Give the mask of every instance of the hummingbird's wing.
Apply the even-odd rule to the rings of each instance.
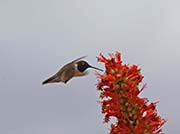
[[[72,61],[71,63],[74,63],[88,56],[83,56],[81,57],[80,57]]]

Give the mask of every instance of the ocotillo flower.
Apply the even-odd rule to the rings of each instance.
[[[97,89],[101,91],[100,96],[102,107],[102,112],[104,115],[104,122],[109,122],[110,117],[115,117],[118,121],[111,125],[110,134],[161,134],[162,130],[161,127],[166,121],[160,117],[157,112],[156,107],[156,103],[150,103],[147,98],[143,98],[139,97],[139,93],[145,88],[145,84],[142,88],[139,88],[139,84],[142,80],[144,76],[141,74],[140,70],[137,65],[130,66],[122,63],[120,52],[116,52],[116,55],[110,54],[110,58],[106,58],[101,53],[97,60],[105,64],[105,74],[97,74],[98,80]]]

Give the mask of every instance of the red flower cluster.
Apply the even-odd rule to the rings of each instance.
[[[165,120],[158,116],[156,109],[156,103],[150,103],[147,98],[141,98],[137,95],[145,88],[145,84],[140,90],[138,86],[141,81],[142,81],[143,77],[141,73],[139,68],[135,65],[129,66],[122,63],[121,57],[118,51],[115,55],[111,54],[109,59],[104,57],[101,53],[99,57],[98,56],[98,61],[103,62],[106,70],[104,74],[97,74],[99,83],[98,81],[97,87],[101,92],[100,96],[101,100],[102,108],[102,112],[105,116],[103,121],[108,122],[110,117],[114,117],[118,120],[115,124],[111,124],[110,134],[161,134],[162,132],[161,126],[165,123]]]

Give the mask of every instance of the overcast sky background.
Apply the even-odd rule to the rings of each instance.
[[[140,96],[148,97],[150,101],[160,101],[157,108],[160,115],[169,120],[163,128],[165,134],[176,134],[180,133],[180,129],[179,125],[180,119],[179,113],[180,109],[179,98],[180,91],[179,87],[180,65],[179,58],[180,42],[179,38],[180,34],[180,7],[179,9],[180,2],[177,0],[1,0],[0,3],[0,133],[3,134],[107,134],[109,125],[103,124],[103,117],[101,113],[101,107],[97,102],[99,92],[95,88],[96,79],[94,70],[89,70],[91,75],[81,78],[74,78],[66,85],[62,83],[42,86],[41,82],[56,72],[61,66],[74,59],[84,55],[88,55],[86,60],[93,65],[98,67],[103,68],[102,64],[97,62],[95,57],[101,52],[106,55],[110,52],[121,51],[124,63],[134,64],[139,64],[145,77],[143,83],[147,83],[148,87],[143,92]]]

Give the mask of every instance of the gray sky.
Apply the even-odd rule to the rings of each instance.
[[[40,85],[42,81],[54,73],[64,64],[74,59],[84,55],[88,55],[87,60],[93,65],[103,68],[102,64],[97,62],[95,57],[101,52],[105,54],[118,50],[122,52],[123,62],[131,64],[139,64],[145,77],[143,83],[148,83],[148,87],[140,96],[147,97],[152,101],[160,101],[157,108],[160,115],[168,119],[168,121],[163,129],[166,134],[176,134],[180,133],[180,129],[179,125],[180,119],[179,113],[180,109],[179,100],[179,78],[180,74],[179,70],[180,66],[179,57],[180,42],[179,37],[180,33],[179,0],[112,0],[1,0],[0,3],[0,134],[73,134],[108,134],[108,125],[101,123],[103,122],[100,105],[97,102],[99,93],[95,88],[96,80],[94,71],[90,69],[90,75],[83,78],[73,78],[67,85],[63,84],[55,84],[44,86]]]

